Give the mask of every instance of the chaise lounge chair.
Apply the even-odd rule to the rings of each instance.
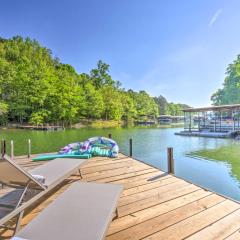
[[[14,240],[27,240],[25,239],[34,240],[51,240],[55,239],[60,240],[64,240],[68,239],[75,240],[100,240],[104,239],[106,232],[116,210],[117,202],[122,190],[122,185],[79,182],[75,182],[63,193],[24,228],[19,231],[16,236],[11,239]]]
[[[18,199],[14,204],[0,203],[0,207],[11,210],[4,216],[0,220],[0,228],[12,229],[15,233],[18,230],[19,224],[25,209],[34,203],[70,176],[78,171],[81,177],[80,167],[85,161],[86,163],[86,159],[56,159],[52,161],[28,171],[26,171],[9,158],[6,154],[0,161],[0,183],[1,183],[10,187],[20,189],[20,194]],[[24,202],[24,197],[26,193],[30,189],[34,189],[38,192],[30,199]],[[15,228],[10,228],[5,225],[9,220],[17,216],[18,216]],[[45,180],[44,184],[35,179],[33,175],[43,176]]]

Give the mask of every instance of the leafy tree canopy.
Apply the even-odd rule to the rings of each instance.
[[[214,105],[234,104],[239,103],[240,103],[240,55],[238,55],[236,59],[232,63],[228,65],[226,72],[226,76],[224,80],[223,86],[222,88],[217,90],[211,97],[211,99]]]
[[[70,125],[74,122],[78,122],[82,118],[88,119],[129,120],[141,118],[143,115],[147,118],[154,118],[159,114],[177,114],[178,110],[175,109],[173,103],[169,104],[165,98],[161,96],[153,99],[147,92],[143,91],[136,92],[131,90],[127,91],[121,88],[121,83],[111,78],[109,70],[110,66],[102,61],[98,61],[97,66],[88,73],[77,73],[71,65],[61,63],[59,59],[52,56],[52,51],[42,46],[35,40],[17,36],[10,39],[6,39],[0,38],[0,123],[8,121],[40,125],[46,123],[59,123]]]

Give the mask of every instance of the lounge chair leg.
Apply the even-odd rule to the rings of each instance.
[[[31,180],[30,179],[27,183],[27,184],[23,190],[23,191],[17,204],[15,208],[15,209],[18,208],[22,201],[29,186]]]
[[[81,179],[83,178],[81,172],[80,168],[78,171],[79,171],[79,175]]]
[[[18,215],[15,228],[14,231],[14,235],[19,231],[21,220],[23,216],[24,212],[25,211],[21,211]]]
[[[118,208],[116,208],[115,212],[115,216],[114,216],[113,220],[117,219],[119,215]]]

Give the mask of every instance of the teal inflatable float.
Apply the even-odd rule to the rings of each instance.
[[[117,144],[114,140],[108,138],[102,137],[92,137],[83,142],[81,142],[71,143],[64,147],[59,150],[58,154],[41,155],[36,157],[31,160],[35,161],[39,161],[50,160],[57,158],[72,158],[87,159],[93,157],[91,156],[96,156],[109,157],[114,158],[118,156],[119,148]]]

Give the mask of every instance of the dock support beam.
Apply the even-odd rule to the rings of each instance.
[[[110,132],[108,135],[109,140],[110,139],[112,139],[112,134]]]
[[[32,157],[31,156],[31,139],[28,139],[28,158]]]
[[[173,174],[174,174],[174,164],[173,153],[173,149],[172,147],[168,147],[167,150],[167,155],[168,165],[167,163],[168,167],[167,165],[168,169],[168,173]]]
[[[132,157],[132,139],[129,139],[129,156]]]

